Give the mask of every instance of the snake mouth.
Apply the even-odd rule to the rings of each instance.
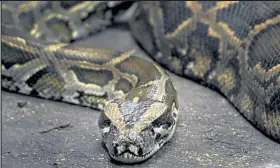
[[[117,161],[125,163],[134,163],[141,162],[149,158],[150,157],[160,148],[159,145],[156,145],[155,147],[144,155],[139,156],[129,151],[125,151],[122,153],[117,155],[110,152],[109,153],[112,158]]]
[[[117,154],[117,155],[111,152],[109,152],[110,156],[115,160],[124,163],[135,163],[142,162],[148,159],[161,148],[164,144],[170,140],[173,135],[175,131],[175,126],[173,126],[171,130],[171,133],[167,136],[159,140],[155,145],[153,149],[152,149],[148,152],[143,155],[139,156],[140,155],[135,155],[135,154],[127,150],[121,153],[122,154]]]

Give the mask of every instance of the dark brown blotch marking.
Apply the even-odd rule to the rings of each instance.
[[[250,67],[254,67],[256,64],[261,63],[262,67],[267,70],[268,70],[280,63],[280,49],[279,51],[280,43],[279,41],[280,37],[280,32],[279,34],[280,28],[280,23],[277,24],[268,26],[268,27],[255,36],[250,45],[248,50],[249,50],[248,54],[249,60],[248,58],[248,63]]]
[[[210,9],[216,6],[217,2],[215,1],[204,1],[202,2],[201,0],[200,4],[201,2],[202,11],[205,11]]]
[[[165,98],[165,103],[166,103],[168,107],[172,107],[173,102],[175,102],[177,107],[177,97],[176,91],[177,92],[173,85],[171,80],[170,79],[166,81],[165,86],[166,97]]]
[[[111,71],[107,70],[99,70],[87,69],[75,66],[70,69],[73,70],[77,77],[79,81],[84,83],[91,84],[95,84],[102,87],[108,84],[108,82],[112,80],[113,78],[113,74]]]
[[[51,37],[54,36],[60,42],[66,42],[66,43],[70,42],[71,38],[71,35],[72,31],[69,26],[67,21],[60,19],[56,17],[46,21],[46,25],[49,30],[50,34],[51,32]],[[43,39],[48,41],[48,39],[50,35],[43,33],[45,36],[43,37],[47,39]]]
[[[165,2],[159,2],[161,3],[160,6],[161,7],[165,10],[163,10],[164,24],[164,28],[165,34],[170,33],[175,31],[178,26],[179,25],[184,21],[192,16],[192,12],[191,9],[187,8],[186,7],[185,1],[167,1]]]
[[[20,22],[20,26],[24,26],[24,29],[29,32],[29,31],[33,29],[33,27],[36,22],[35,17],[32,10],[28,10],[30,11],[23,12],[18,15],[19,20]]]
[[[27,62],[32,60],[36,58],[39,58],[39,55],[32,53],[27,52],[20,49],[15,48],[6,43],[2,41],[1,43],[2,53],[1,52],[2,57],[1,59],[3,64],[7,69],[14,65],[15,64],[22,64],[20,65],[27,63]],[[18,43],[16,43],[14,44],[20,45],[22,45]],[[30,48],[31,48],[31,46],[27,47]],[[29,44],[27,45],[31,45],[33,44]]]
[[[47,71],[48,68],[43,68],[45,69],[42,69],[31,76],[26,82],[30,87],[33,87],[39,79],[43,76],[48,73],[48,69]]]
[[[149,87],[151,86],[146,86],[144,87],[132,89],[126,96],[125,99],[127,100],[131,100],[131,101],[136,97],[138,97],[140,102],[140,100],[143,100],[147,98],[148,97],[146,97],[148,93]]]
[[[252,28],[253,26],[258,24],[263,23],[269,18],[271,18],[275,16],[277,16],[277,10],[273,4],[274,3],[256,2],[255,3],[243,1],[238,3],[232,4],[228,7],[218,11],[217,14],[217,22],[221,22],[220,21],[224,22],[229,25],[229,26],[234,32],[236,36],[240,39],[246,38],[249,32]]]
[[[280,115],[280,89],[278,89],[278,91],[273,95],[271,97],[269,102],[266,106],[266,107],[268,110],[268,111],[276,113],[276,115]]]
[[[147,83],[147,82],[152,81],[153,81],[160,78],[161,76],[160,72],[157,69],[152,63],[146,60],[136,57],[130,57],[115,66],[122,72],[125,73],[133,74],[137,76],[138,78],[138,82],[136,86],[137,87]]]
[[[133,86],[129,81],[123,78],[122,78],[116,83],[115,88],[116,91],[120,90],[124,92],[125,93],[129,92]]]
[[[68,9],[69,9],[74,6],[80,4],[78,3],[82,3],[78,1],[61,1],[60,3],[61,7],[62,7],[67,10]]]

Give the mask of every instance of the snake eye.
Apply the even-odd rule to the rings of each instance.
[[[158,133],[156,133],[155,141],[157,142],[160,141],[161,135]]]
[[[101,113],[99,119],[98,123],[100,128],[102,129],[106,127],[110,127],[110,126],[112,122],[104,113]]]
[[[155,132],[154,128],[151,129],[153,136],[155,133]]]
[[[147,127],[147,129],[152,130],[153,130],[153,125],[151,124],[150,123]]]
[[[143,151],[142,148],[139,148],[138,150],[138,154],[139,156],[143,155]]]
[[[103,122],[104,126],[110,126],[112,122],[109,118],[106,117],[106,119],[105,117]]]
[[[172,122],[167,122],[165,125],[166,130],[167,129],[172,126]]]
[[[110,127],[112,122],[111,121],[103,112],[102,115],[101,113],[99,119],[98,123],[101,133],[103,137],[103,138],[107,137],[107,136],[111,129],[111,127]]]
[[[105,121],[104,119],[104,125],[108,126],[112,125],[110,124],[112,123],[110,119],[106,119]]]
[[[162,127],[163,129],[167,129],[171,127],[173,125],[174,121],[174,119],[171,113],[170,112],[166,112],[158,118],[152,122],[153,127],[157,128]]]

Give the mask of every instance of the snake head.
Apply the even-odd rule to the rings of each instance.
[[[120,100],[119,99],[111,102],[106,105],[103,112],[100,116],[99,121],[99,127],[103,137],[103,141],[111,157],[115,160],[125,163],[134,163],[143,161],[147,159],[160,149],[164,144],[170,140],[174,132],[177,119],[177,109],[174,102],[170,107],[164,103],[151,100],[126,100],[128,99]]]

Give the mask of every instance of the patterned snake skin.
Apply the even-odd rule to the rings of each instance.
[[[161,66],[179,75],[198,82],[219,92],[227,98],[249,122],[262,132],[280,143],[280,3],[267,1],[259,2],[240,2],[236,1],[214,2],[175,1],[163,2],[115,2],[86,1],[52,2],[39,1],[41,2],[6,2],[2,4],[2,36],[1,40],[2,52],[2,88],[9,91],[96,108],[103,111],[99,119],[99,125],[104,143],[111,157],[116,160],[127,163],[132,163],[145,160],[151,156],[172,138],[178,115],[178,107],[176,91],[169,76]],[[122,53],[96,48],[84,48],[75,46],[75,41],[91,36],[108,27],[115,26],[121,23],[128,23],[131,33],[142,49],[146,51],[155,62],[150,61],[134,56],[132,51]],[[128,19],[123,18],[128,11],[133,11],[132,17]]]

